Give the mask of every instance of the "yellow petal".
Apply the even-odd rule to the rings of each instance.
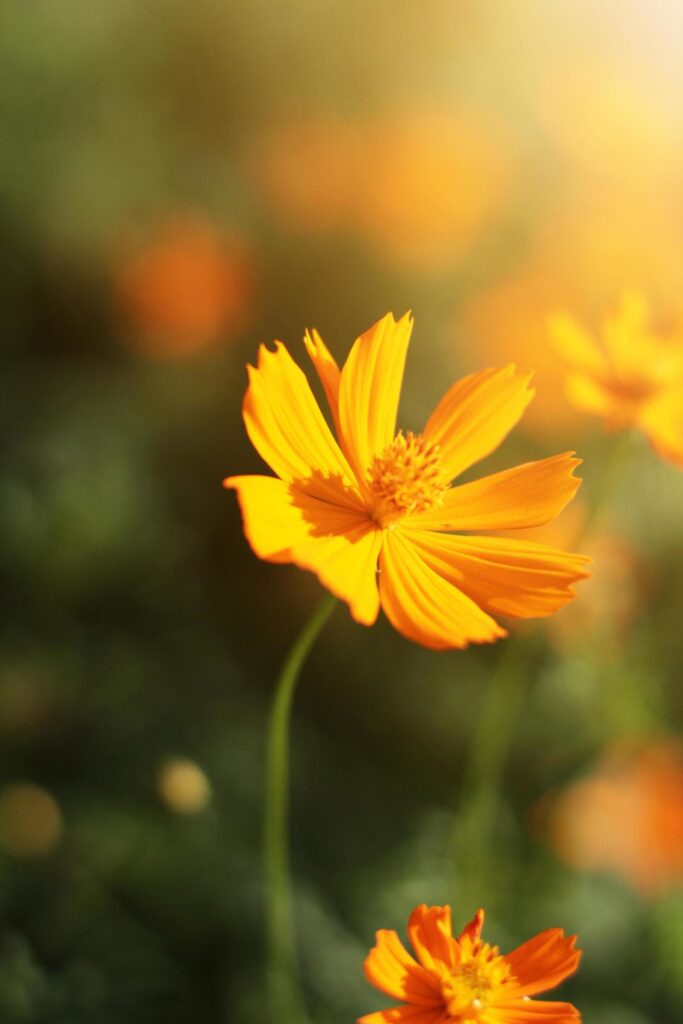
[[[284,346],[278,342],[274,353],[261,345],[259,352],[258,368],[248,367],[250,383],[243,403],[243,415],[249,437],[261,456],[281,478],[288,482],[300,484],[305,480],[307,492],[321,498],[337,502],[340,484],[345,490],[349,507],[362,507],[357,485],[350,468],[321,412],[304,374],[294,362]]]
[[[370,626],[376,619],[380,607],[376,576],[378,558],[381,545],[381,532],[365,515],[314,497],[296,487],[274,478],[261,476],[228,477],[224,486],[237,490],[242,513],[245,534],[255,554],[264,559],[275,562],[293,562],[302,568],[312,571],[329,590],[348,604],[355,620]]]
[[[633,405],[625,399],[621,401],[616,397],[614,393],[594,378],[578,373],[568,375],[566,382],[566,393],[569,400],[580,411],[599,416],[611,421],[616,421],[629,418]]]
[[[317,331],[313,330],[305,332],[304,341],[305,346],[324,389],[328,403],[338,435],[339,435],[339,399],[340,369]]]
[[[590,575],[586,568],[589,558],[525,540],[493,537],[466,536],[411,530],[410,537],[428,566],[449,582],[460,589],[478,605],[489,613],[524,618],[548,616],[575,597],[571,584]]]
[[[652,447],[658,454],[683,468],[683,387],[666,390],[645,406],[640,418],[640,425],[645,432]]]
[[[433,649],[464,648],[470,643],[491,642],[508,634],[470,599],[427,565],[407,535],[387,530],[384,535],[380,564],[380,597],[383,610],[396,629],[409,639]]]
[[[450,480],[495,450],[521,417],[534,393],[528,386],[532,374],[516,374],[513,364],[501,369],[489,369],[472,374],[460,380],[449,389],[429,419],[423,433],[428,442],[439,445],[445,479]]]
[[[370,520],[342,512],[337,520],[335,532],[324,535],[316,533],[303,542],[293,545],[291,550],[292,560],[300,567],[314,572],[322,584],[336,596],[348,603],[353,619],[364,625],[372,625],[376,620],[379,609],[379,596],[377,584],[377,566],[381,545],[381,531]],[[347,526],[342,533],[340,529],[345,521]]]
[[[433,530],[475,530],[479,531],[515,529],[543,525],[556,517],[574,495],[581,482],[572,475],[573,469],[582,461],[573,457],[572,451],[546,459],[529,463],[462,485],[450,488],[441,507],[407,517],[403,522],[410,529],[415,527]]]
[[[560,313],[550,319],[549,328],[552,345],[568,369],[603,378],[608,377],[610,372],[604,354],[587,331],[572,317],[564,313]]]
[[[396,431],[396,419],[406,355],[412,329],[412,316],[408,313],[397,322],[390,313],[356,340],[341,372],[339,396],[339,413],[341,434],[346,452],[360,480],[364,479],[372,459],[381,453],[393,439]]]
[[[255,475],[226,478],[223,483],[225,487],[236,490],[241,511],[245,535],[254,553],[260,558],[275,562],[291,562],[291,549],[292,544],[303,541],[310,535],[311,525],[306,519],[300,506],[296,504],[296,493],[291,485],[273,477]],[[313,498],[303,495],[311,503],[316,502]]]

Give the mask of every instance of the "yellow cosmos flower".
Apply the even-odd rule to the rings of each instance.
[[[683,345],[680,338],[661,338],[650,325],[650,312],[644,296],[637,292],[626,292],[622,297],[618,310],[604,321],[601,346],[570,316],[560,315],[551,320],[551,331],[554,344],[567,369],[567,393],[571,401],[582,411],[603,417],[607,426],[613,429],[635,426],[644,432],[655,451],[683,467]]]
[[[223,483],[237,490],[247,538],[256,555],[272,562],[292,562],[313,572],[332,593],[348,603],[353,619],[368,626],[375,622],[380,606],[397,630],[410,639],[434,649],[462,648],[471,642],[491,642],[507,634],[491,614],[525,618],[552,614],[575,596],[570,584],[586,576],[587,558],[524,540],[462,533],[533,527],[552,520],[573,496],[580,482],[571,473],[579,461],[566,453],[453,487],[450,481],[495,449],[518,420],[532,397],[528,374],[517,374],[513,366],[474,373],[450,387],[420,434],[396,432],[396,415],[412,321],[410,314],[397,321],[389,314],[356,340],[341,372],[317,332],[306,333],[305,345],[326,393],[338,440],[333,436],[304,375],[279,341],[274,352],[261,345],[257,368],[251,367],[242,413],[250,440],[277,476],[232,476]]]
[[[369,982],[391,997],[402,1001],[404,1005],[360,1017],[357,1024],[463,1024],[472,1020],[484,1024],[579,1024],[581,1017],[577,1009],[570,1003],[534,1000],[530,997],[555,987],[577,969],[582,954],[575,947],[576,936],[566,937],[561,929],[547,929],[505,956],[480,938],[485,914],[481,909],[456,939],[452,935],[450,906],[428,907],[422,904],[414,910],[409,919],[408,932],[417,960],[407,952],[395,930],[379,930],[376,935],[376,943],[363,965]]]

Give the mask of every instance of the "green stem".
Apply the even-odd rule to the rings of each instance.
[[[301,632],[290,650],[277,681],[270,716],[267,746],[267,782],[264,827],[264,850],[268,987],[271,1019],[285,1022],[305,1020],[304,1006],[298,981],[293,905],[291,891],[288,846],[289,773],[289,740],[291,709],[295,689],[301,669],[314,643],[337,603],[334,597],[326,595]]]

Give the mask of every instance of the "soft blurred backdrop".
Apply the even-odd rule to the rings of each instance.
[[[683,704],[683,473],[635,439],[609,488],[603,487],[618,439],[569,406],[547,332],[548,316],[563,308],[594,326],[630,286],[649,295],[656,323],[677,336],[683,317],[683,8],[677,0],[461,0],[326,0],[168,0],[9,1],[0,10],[0,164],[2,375],[0,502],[3,593],[0,649],[0,1019],[8,1024],[137,1024],[263,1020],[260,853],[265,715],[276,667],[319,595],[313,576],[255,560],[244,542],[234,496],[220,488],[226,474],[261,470],[239,417],[246,370],[259,342],[281,338],[301,362],[303,328],[315,325],[341,360],[355,336],[389,310],[416,314],[401,422],[417,429],[457,373],[512,360],[536,371],[537,397],[522,425],[487,469],[575,447],[584,460],[584,487],[553,533],[595,557],[595,574],[570,608],[490,649],[438,655],[410,645],[383,623],[366,631],[340,607],[307,666],[294,713],[293,853],[304,977],[314,1021],[341,1024],[386,1002],[365,983],[360,966],[377,927],[400,927],[416,902],[450,902],[463,922],[484,904],[490,938],[507,949],[547,926],[577,931],[586,954],[579,976],[562,990],[593,1024],[677,1024],[683,1013]],[[503,657],[517,672],[514,727],[483,843],[468,759],[490,681]]]

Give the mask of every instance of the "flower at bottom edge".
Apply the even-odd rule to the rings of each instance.
[[[402,1005],[360,1017],[358,1024],[462,1024],[475,1020],[483,1024],[577,1024],[582,1020],[579,1011],[570,1003],[535,1000],[531,997],[555,987],[577,969],[582,953],[575,948],[576,936],[566,937],[561,929],[545,930],[507,955],[481,938],[485,912],[480,910],[456,938],[452,935],[450,906],[430,907],[421,904],[412,912],[408,925],[408,933],[415,957],[407,951],[395,931],[381,930],[376,933],[376,943],[364,962],[365,975],[370,983],[389,996],[402,1001]]]

